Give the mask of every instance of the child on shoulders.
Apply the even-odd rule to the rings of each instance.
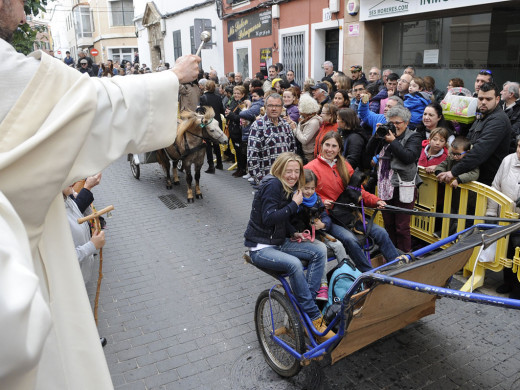
[[[411,113],[411,117],[410,122],[408,127],[413,130],[422,122],[423,113],[427,105],[431,103],[431,95],[425,91],[425,84],[422,78],[418,77],[414,77],[410,83],[409,88],[409,93],[405,95],[404,106],[409,109]]]

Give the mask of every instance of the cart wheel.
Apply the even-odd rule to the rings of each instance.
[[[255,325],[258,339],[267,362],[272,369],[282,377],[291,377],[296,375],[301,369],[300,361],[272,339],[271,334],[273,328],[272,320],[273,318],[275,332],[277,336],[299,353],[303,353],[304,349],[304,336],[301,324],[299,319],[289,300],[281,293],[275,290],[271,291],[271,301],[269,298],[269,290],[265,290],[259,296],[256,303],[255,312]]]
[[[140,166],[134,162],[133,158],[131,158],[130,161],[130,165],[133,176],[137,179],[141,178],[140,177]]]

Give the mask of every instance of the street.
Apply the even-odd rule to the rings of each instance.
[[[266,364],[257,341],[253,319],[255,302],[259,293],[275,284],[272,278],[244,262],[243,233],[248,220],[252,198],[252,188],[246,180],[232,177],[230,172],[217,170],[215,176],[202,172],[201,187],[204,198],[187,205],[185,175],[181,174],[181,185],[166,191],[163,172],[158,164],[141,164],[141,179],[134,179],[126,158],[122,158],[103,172],[101,184],[93,190],[97,209],[113,204],[115,209],[107,220],[106,245],[103,251],[103,277],[99,307],[99,335],[107,338],[108,344],[104,349],[115,389],[391,389],[516,389],[520,387],[520,340],[517,336],[520,312],[444,299],[437,302],[437,312],[351,355],[332,366],[315,363],[303,368],[299,375],[289,380],[278,377]],[[185,207],[170,209],[158,197],[173,194]],[[87,288],[93,303],[96,287],[92,282]],[[461,287],[460,282],[454,281],[453,287]]]

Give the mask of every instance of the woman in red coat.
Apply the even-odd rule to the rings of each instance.
[[[354,171],[350,165],[341,154],[343,147],[341,136],[336,132],[331,131],[322,138],[320,153],[316,159],[307,164],[305,168],[313,171],[317,177],[318,181],[316,191],[323,201],[327,209],[333,208],[333,202],[337,200],[339,196],[349,185],[350,178]],[[359,244],[355,235],[349,230],[333,222],[330,231],[331,235],[342,242],[348,254],[356,264],[357,268],[363,272],[368,271],[372,267]],[[399,254],[391,241],[386,230],[374,224],[369,235],[379,247],[384,257],[388,260],[394,260]],[[383,208],[387,203],[361,188],[361,194],[364,204],[368,207],[374,207]],[[364,231],[362,221],[357,220],[353,227],[359,231]]]

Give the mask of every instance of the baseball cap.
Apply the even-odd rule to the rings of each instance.
[[[323,83],[319,83],[315,85],[310,87],[311,90],[321,89],[325,91],[328,91],[328,87],[327,84]]]
[[[88,64],[88,61],[86,59],[82,59],[80,62],[80,64]]]
[[[360,72],[362,71],[362,67],[359,65],[354,65],[350,67],[350,71],[353,72]]]

